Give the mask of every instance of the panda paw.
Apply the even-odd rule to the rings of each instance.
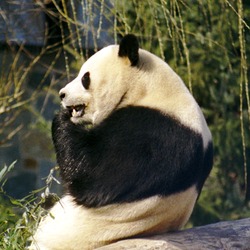
[[[70,110],[65,109],[61,109],[56,115],[55,118],[60,120],[62,122],[69,122],[71,117],[71,115],[69,111]]]
[[[70,112],[66,109],[63,109],[59,111],[55,116],[52,123],[52,134],[56,133],[61,134],[69,134],[73,133],[77,131],[78,132],[84,133],[84,131],[88,131],[88,130],[93,127],[88,124],[83,123],[79,124],[74,123],[71,119],[72,117]]]
[[[59,130],[61,129],[65,129],[68,124],[71,123],[70,120],[71,117],[69,112],[67,111],[69,110],[60,110],[55,116],[52,122],[52,132],[59,129]]]

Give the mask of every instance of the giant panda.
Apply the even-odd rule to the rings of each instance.
[[[77,77],[60,90],[62,109],[54,118],[52,126],[52,136],[62,179],[67,193],[50,211],[49,215],[42,220],[33,238],[31,249],[52,250],[63,249],[72,250],[93,249],[125,238],[146,236],[179,229],[187,222],[204,183],[212,167],[213,150],[211,134],[199,106],[179,76],[171,69],[169,65],[155,55],[140,48],[137,38],[131,34],[123,37],[119,45],[112,45],[104,48],[97,52],[84,63]]]

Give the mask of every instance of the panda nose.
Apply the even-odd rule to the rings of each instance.
[[[61,90],[59,93],[59,96],[62,101],[65,97],[66,95],[66,93],[65,92]]]

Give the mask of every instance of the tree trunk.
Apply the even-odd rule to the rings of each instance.
[[[99,250],[118,250],[135,249],[151,250],[155,249],[162,250],[208,250],[250,250],[250,218],[233,221],[226,221],[213,224],[180,231],[144,238],[140,238],[123,240],[103,247],[97,249]]]

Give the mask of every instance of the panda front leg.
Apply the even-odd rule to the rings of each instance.
[[[116,183],[116,173],[112,171],[114,164],[110,164],[108,160],[110,152],[110,148],[108,140],[106,140],[106,130],[110,130],[108,125],[103,131],[102,126],[100,129],[95,127],[89,129],[87,124],[76,124],[71,121],[70,113],[66,110],[61,110],[55,117],[52,124],[52,137],[56,152],[57,160],[62,178],[67,190],[74,198],[76,204],[87,207],[98,207],[112,203],[114,197],[116,192],[120,191],[111,187],[112,184],[108,183],[107,179],[111,177],[109,173],[113,173],[113,177],[114,186]],[[113,197],[110,193],[112,189]]]
[[[88,130],[86,129],[84,125],[75,124],[70,120],[71,118],[70,112],[66,109],[65,109],[56,114],[52,123],[52,137],[56,153],[57,161],[60,168],[60,173],[65,183],[70,183],[79,170],[79,168],[82,168],[84,164],[84,158],[86,153],[85,149],[88,143],[86,138],[88,134]],[[83,163],[79,166],[79,162]]]

